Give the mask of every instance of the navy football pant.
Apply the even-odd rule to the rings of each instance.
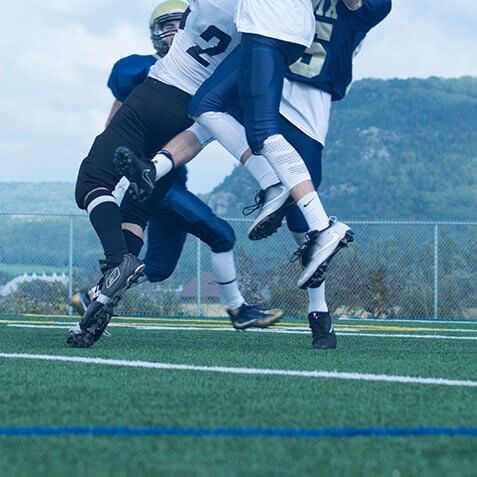
[[[233,249],[235,242],[235,232],[228,222],[216,216],[210,208],[196,196],[181,185],[174,185],[156,209],[148,225],[148,249],[144,260],[146,267],[145,274],[152,283],[162,281],[170,277],[176,267],[184,246],[187,234],[191,234],[197,237],[209,246],[214,253],[224,253]]]
[[[259,154],[266,139],[271,136],[280,133],[279,111],[286,68],[300,58],[305,50],[304,46],[299,45],[252,34],[243,34],[241,44],[222,63],[211,77],[199,88],[190,105],[189,111],[190,117],[197,117],[206,112],[226,112],[235,103],[239,101],[243,109],[243,121],[246,131],[248,143],[254,153]]]
[[[239,107],[238,84],[238,74],[237,70],[240,57],[240,52],[237,47],[224,61],[210,78],[206,80],[193,98],[190,105],[190,115],[196,117],[203,113],[211,111],[227,112],[244,125],[244,114]],[[282,134],[285,138],[297,151],[304,161],[310,173],[314,185],[318,189],[322,179],[322,154],[323,146],[317,141],[311,138],[279,114],[277,125],[274,121],[272,130],[274,134]],[[300,233],[308,231],[307,223],[298,207],[294,207],[287,217],[288,226],[291,231]]]

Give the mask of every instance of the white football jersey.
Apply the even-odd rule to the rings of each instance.
[[[191,0],[191,11],[186,21],[185,28],[177,33],[172,46],[168,54],[151,68],[149,75],[161,82],[175,86],[193,96],[203,82],[209,78],[218,66],[233,50],[240,42],[240,35],[235,24],[234,15],[237,0]],[[310,137],[324,144],[328,126],[331,103],[329,95],[313,87],[285,80],[282,102],[280,108],[280,113],[293,124]],[[210,44],[206,39],[215,34],[223,37],[223,44],[219,47],[221,39],[217,36],[210,37]],[[206,30],[210,33],[204,37]],[[225,51],[219,53],[224,47]]]
[[[310,47],[314,40],[315,34],[315,24],[316,22],[313,10],[312,0],[238,0],[236,15],[236,24],[239,31],[243,33],[251,33],[302,45],[306,47]]]
[[[178,31],[168,54],[151,68],[149,76],[167,84],[173,85],[186,92],[193,95],[205,80],[209,78],[218,66],[240,43],[240,36],[234,24],[234,14],[238,0],[192,0],[190,4],[190,12],[185,21],[185,28]]]

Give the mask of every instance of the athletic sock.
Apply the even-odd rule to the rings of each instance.
[[[211,259],[213,272],[220,288],[222,298],[228,309],[233,310],[240,308],[245,302],[238,285],[238,284],[233,251],[228,251],[230,252],[218,253],[212,252]]]
[[[324,209],[317,192],[310,192],[297,202],[298,207],[304,216],[310,230],[325,230],[329,225],[329,218]]]
[[[155,180],[156,182],[170,172],[174,167],[174,163],[170,154],[165,151],[160,151],[155,157],[152,161],[155,166],[156,175],[155,176]]]
[[[267,138],[264,143],[261,153],[268,161],[273,168],[283,184],[290,190],[299,184],[306,181],[312,181],[309,172],[303,160],[299,154],[280,133]]]
[[[123,233],[126,245],[129,252],[130,253],[136,256],[139,256],[144,243],[142,239],[135,234],[129,230],[123,229]]]
[[[329,310],[326,302],[325,291],[325,282],[321,286],[317,288],[308,288],[309,302],[309,307],[308,309],[309,313],[316,312],[328,312]]]
[[[245,167],[252,176],[256,179],[259,184],[261,189],[264,190],[280,182],[279,178],[272,167],[270,165],[266,158],[262,156],[252,155],[245,163]]]
[[[308,311],[309,313],[316,312],[328,312],[329,310],[326,302],[325,287],[325,281],[321,286],[317,288],[308,288],[309,304]],[[305,240],[305,233],[295,232],[291,232],[296,242],[299,246],[303,244]]]
[[[122,261],[124,256],[128,251],[121,228],[122,219],[120,209],[111,193],[102,190],[94,192],[88,199],[87,208],[90,220],[102,244],[106,260],[114,266],[119,265]]]

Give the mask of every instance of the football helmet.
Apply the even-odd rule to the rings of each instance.
[[[180,21],[185,11],[188,7],[188,2],[181,0],[165,0],[158,5],[154,10],[151,16],[149,24],[151,35],[151,39],[158,54],[162,57],[166,55],[171,45],[164,41],[168,38],[172,37],[177,33],[177,29],[165,31],[162,29],[165,23],[175,21]]]

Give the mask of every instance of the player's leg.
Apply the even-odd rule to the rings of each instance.
[[[235,242],[235,233],[229,223],[215,215],[207,205],[184,187],[176,187],[170,201],[167,202],[167,208],[171,208],[170,214],[175,216],[180,228],[200,239],[210,247],[212,255],[211,259],[213,271],[221,292],[222,297],[234,327],[238,329],[245,329],[251,327],[264,328],[270,326],[279,320],[283,314],[281,310],[272,310],[247,304],[240,291],[235,264],[233,250]]]
[[[236,48],[222,63],[211,77],[201,86],[192,100],[189,111],[192,117],[207,130],[238,160],[243,164],[260,185],[262,191],[258,198],[259,217],[254,221],[259,225],[254,227],[255,233],[249,236],[254,240],[267,237],[276,231],[281,223],[292,201],[289,197],[288,190],[281,182],[275,171],[264,157],[251,154],[243,125],[238,122],[243,120],[241,111],[236,105],[238,94],[238,69],[240,57],[240,49]]]
[[[317,283],[307,289],[309,298],[308,317],[309,324],[313,334],[312,345],[314,349],[328,349],[336,347],[336,336],[333,327],[333,320],[328,308],[325,293],[325,283],[323,280],[321,283]],[[322,177],[322,154],[323,146],[318,142],[309,137],[285,119],[282,117],[282,125],[285,137],[297,150],[303,158],[310,172],[314,185],[318,189],[321,183]],[[301,212],[298,207],[293,207],[286,216],[288,227],[299,247],[299,250],[303,250],[304,246],[307,242],[307,224]],[[302,260],[306,257],[306,253],[301,255]]]
[[[96,141],[88,158],[83,162],[77,183],[76,198],[79,206],[88,210],[93,225],[98,234],[105,250],[106,260],[101,263],[103,278],[99,284],[100,294],[87,310],[80,323],[81,332],[71,332],[66,341],[73,347],[88,347],[98,340],[108,323],[114,308],[125,292],[143,273],[144,265],[136,256],[128,254],[121,227],[121,215],[119,209],[112,196],[112,190],[122,174],[114,170],[113,159],[118,147],[126,146],[132,153],[140,157],[151,157],[169,140],[191,125],[187,112],[190,96],[174,88],[148,78],[144,83],[137,87],[128,98],[107,129]]]
[[[156,183],[163,177],[173,170],[174,166],[172,156],[166,151],[162,151],[161,159],[166,159],[165,163],[154,158],[155,154],[168,142],[191,126],[194,122],[187,116],[187,111],[191,97],[186,93],[172,86],[166,85],[149,77],[143,84],[163,95],[160,104],[152,104],[146,114],[150,120],[148,134],[150,138],[156,135],[156,142],[159,146],[149,154],[141,156],[129,148],[121,148],[117,150],[114,159],[116,171],[129,179],[131,186],[130,190],[135,200],[141,203],[147,201],[152,194]]]

